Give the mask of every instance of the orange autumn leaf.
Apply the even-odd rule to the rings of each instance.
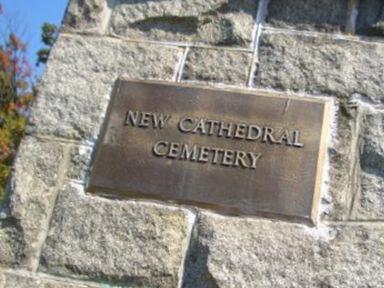
[[[8,55],[3,51],[0,51],[0,61],[1,69],[7,70],[8,68],[9,70],[10,62]]]

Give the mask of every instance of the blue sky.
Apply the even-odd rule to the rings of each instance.
[[[44,22],[54,23],[55,24],[60,25],[68,0],[0,0],[0,2],[3,6],[4,13],[1,17],[3,18],[0,23],[1,29],[1,33],[4,33],[5,25],[11,19],[16,22],[13,25],[19,26],[17,30],[20,30],[22,38],[28,45],[28,57],[31,64],[35,65],[37,57],[36,58],[36,53],[43,45],[41,42],[41,27]],[[39,68],[35,67],[37,74],[41,74],[44,67]]]

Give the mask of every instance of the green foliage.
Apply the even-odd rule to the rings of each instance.
[[[26,58],[26,46],[15,34],[10,33],[0,45],[0,200],[3,196],[7,181],[11,170],[11,166],[18,146],[23,135],[27,121],[29,107],[34,98],[34,94],[32,85],[30,81],[32,75],[29,63]],[[0,3],[0,13],[2,12]]]
[[[41,38],[42,42],[48,47],[40,49],[37,53],[38,59],[36,64],[37,66],[40,64],[44,64],[46,63],[49,56],[50,51],[56,40],[58,36],[58,29],[56,25],[48,23],[44,23],[42,27],[42,31]]]
[[[47,61],[50,53],[50,48],[44,48],[40,49],[37,53],[38,58],[37,63],[37,65],[42,64],[40,63],[45,64],[46,64]]]
[[[57,37],[57,29],[56,25],[48,23],[44,23],[42,27],[42,42],[46,45],[50,47],[53,45]]]
[[[32,72],[29,64],[26,58],[26,46],[15,34],[11,33],[4,42],[0,44],[0,200],[4,195],[6,184],[10,174],[12,164],[19,144],[23,135],[28,119],[29,108],[34,99],[34,87],[30,80],[32,76]],[[37,65],[40,63],[46,63],[50,50],[54,43],[57,37],[58,30],[56,26],[48,23],[43,24],[41,38],[46,47],[38,51],[38,58]],[[0,16],[2,13],[2,8],[0,3]]]
[[[1,124],[0,129],[0,198],[4,195],[6,183],[10,173],[10,167],[11,167],[15,152],[19,144],[24,131],[27,120],[25,117],[20,117],[19,113],[15,110],[1,109],[0,112],[0,120]]]

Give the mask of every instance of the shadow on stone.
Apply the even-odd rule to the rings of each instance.
[[[196,33],[198,28],[198,19],[195,17],[190,17],[168,16],[164,16],[160,17],[154,17],[135,22],[131,26],[132,28],[147,32],[153,29],[157,29],[173,33],[180,33],[186,35],[192,35]]]
[[[294,27],[300,30],[318,30],[326,32],[344,31],[347,18],[348,1],[344,0],[319,0],[315,1],[297,0],[271,0],[269,4],[268,11],[267,23],[273,26],[283,28],[290,28]]]
[[[364,1],[359,1],[359,11],[356,28],[357,34],[361,34],[371,36],[384,36],[384,2],[381,0],[366,0]]]
[[[10,183],[9,180],[6,188],[5,192],[0,199],[0,267],[2,265],[15,267],[21,264],[25,258],[24,252],[26,247],[25,242],[23,235],[23,231],[22,227],[19,222],[16,218],[12,216],[10,206],[10,202],[11,190]]]
[[[190,246],[185,263],[184,273],[183,280],[182,288],[220,288],[216,281],[210,273],[207,266],[207,262],[209,254],[210,254],[209,247],[200,242],[197,224],[194,229],[192,234]]]
[[[116,3],[111,20],[111,26],[113,33],[127,37],[134,38],[145,38],[158,40],[200,42],[217,45],[235,45],[246,46],[250,43],[254,19],[256,13],[258,0],[240,0],[212,1],[207,3],[203,0],[185,1],[159,1],[137,0],[121,0]]]
[[[10,218],[0,219],[0,266],[8,266],[15,267],[21,265],[25,259],[24,251],[26,246],[23,236],[22,229],[18,221],[12,217],[8,217]]]
[[[364,172],[375,175],[378,177],[384,177],[384,170],[382,169],[384,166],[384,144],[382,140],[384,137],[384,114],[378,113],[373,114],[368,114],[364,115],[364,124],[363,131],[361,134],[360,161],[361,167]]]

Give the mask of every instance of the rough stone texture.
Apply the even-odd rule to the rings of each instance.
[[[338,31],[344,30],[347,22],[348,12],[348,0],[271,0],[268,9],[267,23],[273,26],[284,28],[293,28],[305,30]]]
[[[132,284],[153,287],[177,287],[179,268],[182,262],[182,254],[187,245],[188,223],[188,215],[180,209],[161,207],[157,205],[134,202],[114,201],[83,195],[79,187],[68,185],[60,194],[55,210],[47,241],[42,253],[41,264],[41,269],[54,274],[67,275],[75,274],[80,278],[99,279],[116,283]]]
[[[363,115],[360,134],[360,155],[361,176],[359,193],[356,198],[354,208],[353,219],[384,219],[384,112],[377,112],[371,111]]]
[[[91,33],[103,33],[103,26],[106,26],[106,22],[108,19],[109,6],[111,6],[111,0],[70,0],[63,21],[62,30],[66,32],[71,32],[75,31]]]
[[[263,220],[249,220],[204,214],[198,222],[192,249],[188,260],[188,270],[186,276],[184,288],[192,288],[234,287],[239,288],[256,287],[275,287],[336,287],[340,288],[383,287],[384,283],[384,276],[381,272],[384,258],[384,228],[383,224],[374,226],[362,225],[334,225],[328,230],[324,228],[311,229],[301,225]]]
[[[165,0],[161,1],[137,0],[118,0],[111,17],[111,31],[116,34],[132,38],[139,39],[164,40],[177,41],[200,42],[215,45],[225,45],[248,46],[252,39],[252,34],[257,6],[258,0]]]
[[[21,228],[15,220],[8,216],[0,220],[0,266],[14,266],[19,264],[24,261],[23,253],[26,248],[26,244],[23,238],[23,233]]]
[[[73,281],[62,279],[63,280],[50,279],[44,278],[40,276],[21,275],[8,273],[3,273],[5,274],[0,274],[0,280],[2,276],[4,283],[4,288],[8,287],[11,288],[99,288],[102,286],[98,285],[85,283],[70,283]],[[3,288],[1,285],[1,279],[0,282],[0,287]]]
[[[33,269],[33,259],[40,248],[40,239],[45,227],[47,224],[50,211],[56,196],[59,168],[61,161],[63,161],[63,148],[60,144],[39,141],[33,138],[25,138],[19,148],[18,154],[14,166],[14,171],[12,175],[10,187],[11,191],[7,211],[2,211],[2,215],[0,222],[0,265],[5,266],[19,266],[29,269]]]
[[[220,49],[217,50],[213,49],[201,49],[197,48],[191,50],[187,56],[183,76],[183,80],[189,80],[222,83],[245,86],[247,81],[252,59],[252,53],[233,51],[228,51]]]
[[[0,288],[13,287],[65,288],[88,287],[112,287],[178,287],[184,254],[189,246],[183,288],[268,287],[370,288],[384,287],[384,207],[384,115],[373,107],[384,107],[384,45],[371,42],[341,40],[334,37],[310,37],[294,32],[265,28],[261,37],[255,81],[257,87],[328,95],[338,99],[337,128],[332,137],[328,194],[322,196],[323,216],[317,228],[279,221],[223,216],[201,211],[190,243],[189,238],[192,216],[187,210],[143,201],[122,201],[84,194],[82,183],[87,183],[93,141],[97,138],[114,82],[122,74],[132,78],[174,80],[185,48],[139,40],[185,41],[216,45],[250,47],[258,0],[119,0],[113,1],[103,0],[72,0],[68,8],[63,29],[67,32],[89,34],[109,32],[137,39],[133,42],[109,37],[61,35],[53,50],[33,110],[28,132],[71,139],[62,139],[64,144],[39,140],[29,137],[24,140],[17,158],[7,201],[0,208],[0,267],[7,267],[7,272],[0,272]],[[246,84],[253,55],[244,49],[228,49],[224,47],[198,48],[192,45],[186,59],[182,80],[220,83],[241,86]],[[348,1],[270,0],[268,24],[277,27],[335,32],[345,29]],[[368,0],[360,2],[359,34],[380,35],[383,1]],[[16,271],[9,273],[11,266],[60,276]],[[52,219],[48,219],[58,190],[60,191]],[[329,220],[365,220],[359,223],[325,222]]]
[[[310,37],[298,35],[272,33],[262,35],[259,54],[259,68],[257,72],[256,86],[318,94],[327,94],[332,96],[347,97],[358,94],[372,101],[384,103],[384,75],[382,67],[384,66],[384,44],[366,43],[332,39],[327,37]]]
[[[356,27],[356,32],[359,34],[363,34],[373,36],[384,36],[384,2],[381,0],[365,0],[363,1],[359,1],[359,12]]]
[[[362,138],[361,152],[360,159],[362,170],[368,173],[375,175],[379,177],[384,177],[384,115],[384,111],[379,111],[365,114],[363,120],[363,127],[361,132]]]
[[[81,181],[86,182],[89,173],[91,160],[92,148],[85,146],[75,146],[71,148],[70,155],[70,163],[66,175],[67,178]]]
[[[356,204],[357,214],[354,218],[361,219],[376,219],[376,220],[384,218],[384,177],[378,177],[374,175],[366,173],[362,173],[361,178],[361,197],[357,200],[360,201]]]
[[[118,78],[122,74],[132,78],[145,79],[155,79],[172,80],[177,64],[181,55],[181,49],[174,47],[169,47],[147,44],[139,44],[113,39],[71,36],[61,36],[53,50],[41,85],[39,89],[39,96],[32,110],[31,124],[29,131],[44,134],[49,134],[63,137],[81,139],[96,139],[113,85]]]
[[[329,162],[329,176],[327,194],[322,196],[322,206],[324,209],[322,218],[330,220],[344,220],[348,219],[354,191],[356,191],[357,187],[356,179],[358,178],[359,169],[357,162],[359,131],[359,110],[356,103],[342,101],[337,108],[337,117],[335,125],[336,131],[330,136],[332,145],[328,148]]]

